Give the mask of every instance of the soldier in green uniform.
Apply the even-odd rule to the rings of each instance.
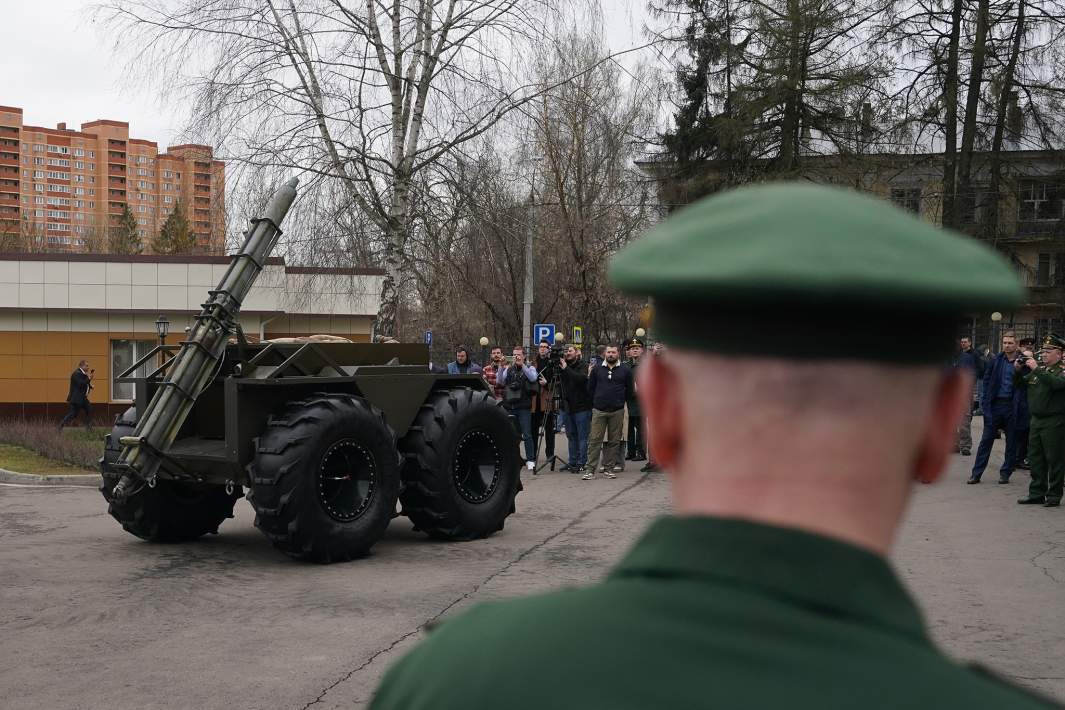
[[[1061,337],[1051,334],[1045,338],[1041,351],[1041,364],[1031,357],[1026,364],[1030,371],[1024,378],[1028,389],[1028,401],[1031,417],[1028,451],[1031,479],[1028,496],[1017,500],[1021,504],[1042,504],[1048,507],[1058,507],[1061,501],[1065,479],[1065,367],[1062,363],[1062,353],[1065,343]]]
[[[941,476],[953,449],[955,424],[970,401],[971,374],[942,368],[952,352],[954,326],[963,312],[1017,307],[1024,291],[1008,263],[977,242],[936,229],[878,199],[843,190],[795,183],[749,187],[713,196],[677,213],[616,256],[609,272],[614,284],[631,295],[654,298],[656,335],[670,347],[641,364],[639,396],[649,427],[650,448],[671,479],[675,514],[654,521],[614,570],[600,584],[522,599],[481,604],[444,622],[386,674],[371,706],[376,710],[744,708],[753,710],[908,709],[1011,710],[1055,707],[1048,701],[949,659],[932,643],[920,612],[886,559],[915,482]]]

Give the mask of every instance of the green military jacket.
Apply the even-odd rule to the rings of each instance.
[[[1027,374],[1024,378],[1028,388],[1027,394],[1030,414],[1040,417],[1045,417],[1059,415],[1065,415],[1065,366],[1060,362],[1052,366],[1046,367],[1042,366]]]
[[[387,673],[370,708],[374,710],[551,710],[562,709],[645,710],[702,708],[760,710],[909,710],[913,709],[1016,710],[1056,707],[1053,703],[951,661],[931,643],[918,610],[885,560],[867,551],[817,535],[728,519],[671,517],[656,521],[608,578],[598,585],[510,601],[483,604],[443,624]]]

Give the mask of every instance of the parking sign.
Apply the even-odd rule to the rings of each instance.
[[[535,346],[545,339],[550,343],[553,344],[556,330],[555,324],[535,324],[533,328],[533,346]]]

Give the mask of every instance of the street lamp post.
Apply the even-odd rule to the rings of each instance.
[[[169,332],[170,323],[165,315],[160,315],[155,324],[158,336],[159,336],[159,345],[164,347],[166,339]]]
[[[533,220],[530,218],[525,237],[525,249],[524,262],[525,270],[523,304],[523,332],[522,343],[527,353],[531,350],[531,310],[533,302],[534,285],[533,232]],[[536,198],[535,186],[536,174],[532,175],[532,184],[530,190],[530,217],[535,206]],[[540,157],[533,157],[530,162],[538,164],[544,159]]]
[[[482,367],[486,366],[488,362],[487,349],[489,343],[489,339],[485,336],[483,336],[479,339],[479,343],[482,349],[482,361],[481,363]]]

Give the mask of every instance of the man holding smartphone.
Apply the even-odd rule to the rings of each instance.
[[[95,369],[90,369],[88,361],[82,359],[78,364],[78,368],[70,375],[70,385],[67,399],[70,409],[66,415],[59,424],[59,429],[62,430],[64,426],[73,422],[77,417],[80,410],[85,412],[85,425],[87,429],[91,428],[91,406],[87,394],[93,389],[92,384],[95,374]]]

